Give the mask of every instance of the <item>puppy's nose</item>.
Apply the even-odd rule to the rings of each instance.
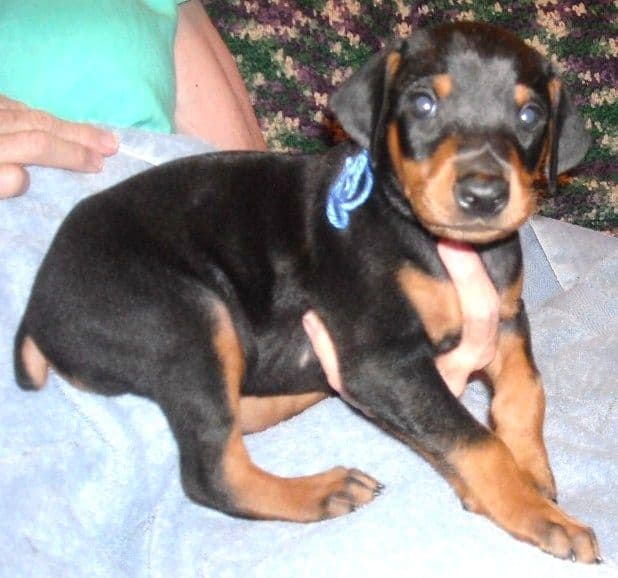
[[[494,216],[504,208],[508,201],[508,184],[503,178],[490,175],[471,175],[458,180],[455,189],[455,196],[458,206],[465,212],[472,216],[485,217]]]

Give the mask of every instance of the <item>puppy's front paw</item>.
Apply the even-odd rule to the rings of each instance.
[[[567,516],[560,510],[552,504],[553,512],[549,515],[544,516],[538,523],[535,528],[539,543],[541,549],[559,558],[586,563],[597,563],[601,561],[598,544],[593,530],[581,524],[575,520]]]

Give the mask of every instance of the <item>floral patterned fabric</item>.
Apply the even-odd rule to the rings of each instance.
[[[559,192],[553,196],[545,194],[540,199],[541,214],[618,235],[618,191],[615,156],[618,148],[617,63],[617,45],[614,24],[617,12],[615,0],[532,0],[508,1],[438,0],[431,2],[394,0],[202,0],[237,60],[242,74],[252,94],[257,113],[270,146],[278,150],[320,151],[333,141],[333,123],[327,109],[328,96],[339,83],[391,38],[408,36],[416,29],[448,21],[467,20],[486,21],[506,27],[556,62],[593,134],[594,142],[583,164],[562,180]]]

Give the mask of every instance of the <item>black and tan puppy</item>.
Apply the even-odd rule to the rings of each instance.
[[[239,516],[306,521],[344,514],[373,499],[381,485],[361,471],[340,468],[304,478],[282,479],[253,466],[242,440],[243,423],[258,424],[293,413],[327,394],[326,380],[300,323],[304,312],[314,308],[325,322],[337,349],[342,380],[350,398],[379,423],[425,455],[447,477],[467,508],[486,515],[516,537],[559,556],[592,563],[600,557],[592,531],[561,512],[542,436],[544,393],[531,354],[527,322],[521,298],[522,260],[517,230],[535,209],[532,183],[545,165],[550,181],[581,160],[589,143],[582,122],[550,64],[517,38],[493,26],[457,23],[418,33],[375,56],[333,96],[332,107],[353,141],[316,156],[249,153],[222,153],[182,159],[144,173],[79,203],[61,227],[41,267],[15,343],[17,381],[25,390],[43,387],[49,365],[77,385],[108,395],[135,393],[159,403],[178,441],[184,490],[194,501]],[[462,320],[456,293],[435,249],[438,238],[463,240],[476,246],[501,297],[498,356],[485,370],[495,390],[491,408],[493,431],[479,424],[451,393],[435,368],[434,356],[457,345]]]

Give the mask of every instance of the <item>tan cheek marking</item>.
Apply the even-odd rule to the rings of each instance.
[[[459,302],[453,282],[437,279],[406,264],[397,274],[399,284],[404,294],[409,300],[420,317],[426,331],[432,343],[436,345],[449,336],[461,333],[462,319]]]
[[[440,74],[433,77],[432,83],[434,90],[440,99],[445,99],[451,94],[453,87],[452,77],[448,74]]]
[[[519,108],[523,106],[530,101],[531,97],[531,92],[530,88],[522,84],[516,84],[514,92],[514,99]]]
[[[403,165],[404,159],[400,143],[399,132],[396,123],[392,121],[387,128],[387,144],[390,158],[398,178],[401,183],[403,183]]]
[[[427,191],[427,195],[441,197],[441,204],[445,205],[452,202],[453,198],[453,189],[456,179],[455,157],[458,151],[458,140],[454,137],[447,137],[438,147],[432,156],[428,161],[429,168],[428,172]]]
[[[536,176],[536,171],[533,173],[528,172],[523,166],[515,150],[511,151],[510,166],[511,168],[509,178],[510,183],[509,192],[510,200],[506,211],[504,211],[501,217],[502,221],[509,223],[509,226],[515,227],[522,223],[536,211],[536,194],[533,188],[533,184]]]
[[[515,282],[501,292],[500,297],[500,308],[499,315],[501,320],[506,320],[514,318],[519,312],[521,308],[521,301],[520,301],[523,285],[523,275],[521,272]]]
[[[458,150],[458,140],[454,137],[447,138],[439,145],[431,157],[423,161],[416,161],[412,159],[405,158],[402,152],[398,128],[395,123],[391,123],[387,130],[387,144],[392,163],[396,174],[404,189],[405,194],[417,215],[420,219],[429,223],[448,223],[454,220],[457,210],[454,204],[453,191],[457,176],[454,160]]]
[[[417,194],[410,197],[417,215],[427,223],[451,223],[458,219],[458,210],[454,201],[454,189],[457,177],[455,159],[458,149],[458,140],[454,137],[449,137],[442,142],[430,158],[419,163],[408,159],[404,163],[404,174],[407,181],[412,180],[408,175],[414,175],[420,172],[424,179],[424,187]]]

